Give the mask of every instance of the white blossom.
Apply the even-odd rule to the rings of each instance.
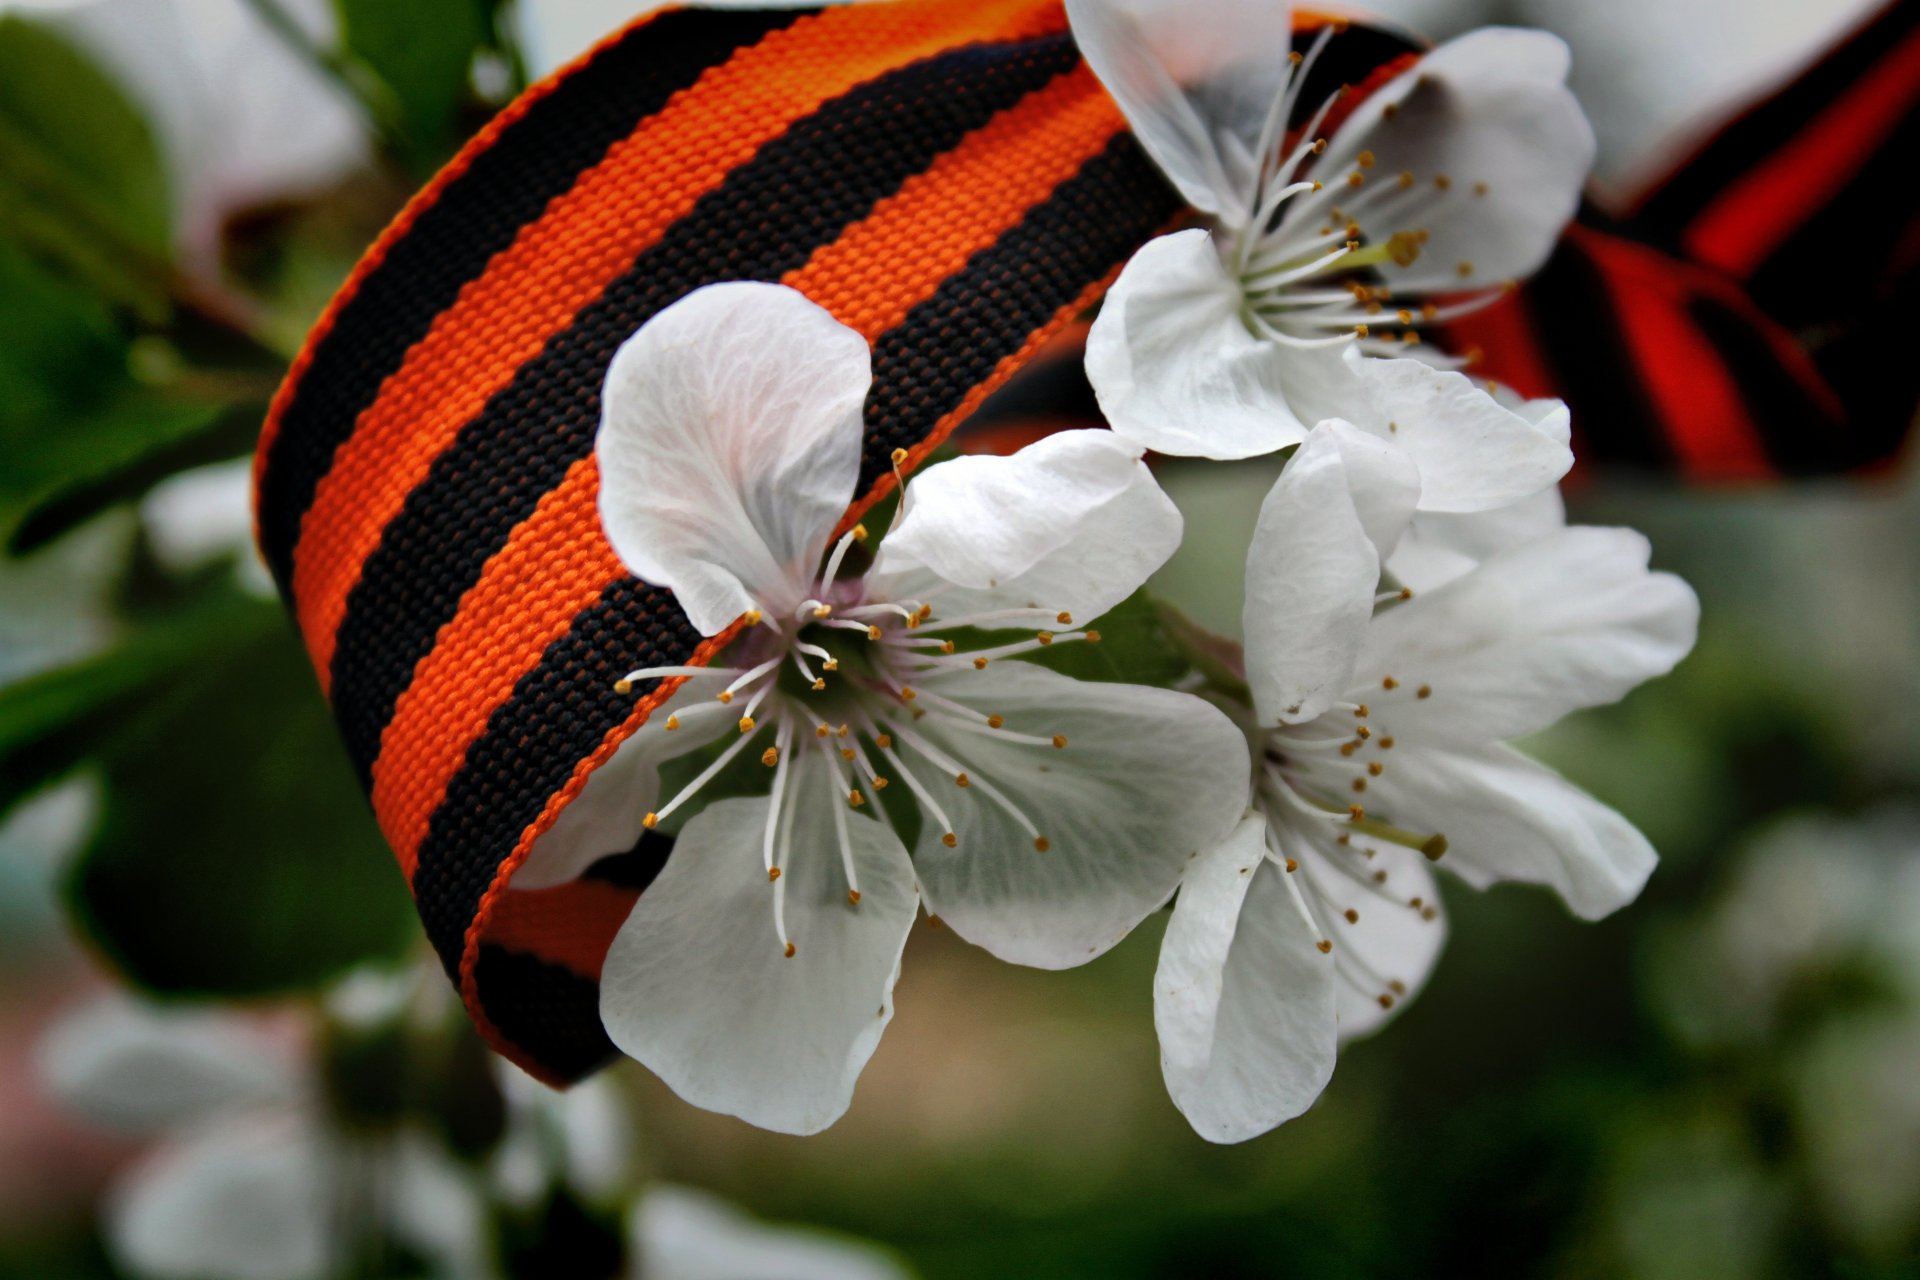
[[[901,950],[921,903],[969,940],[1012,962],[1061,969],[1102,954],[1170,896],[1189,857],[1224,836],[1246,794],[1244,745],[1229,720],[1204,702],[1170,690],[1074,680],[1015,658],[1097,636],[1080,628],[1130,595],[1174,548],[1181,522],[1128,443],[1105,431],[1064,432],[1010,458],[964,458],[932,467],[906,487],[899,522],[870,559],[861,525],[833,537],[856,493],[870,371],[867,343],[792,289],[740,282],[703,288],[656,317],[622,348],[609,373],[599,451],[602,518],[614,550],[640,579],[672,588],[693,625],[710,636],[747,620],[716,666],[638,670],[627,678],[689,677],[580,794],[519,874],[523,887],[563,880],[685,809],[744,751],[764,765],[765,796],[714,801],[685,821],[673,855],[613,941],[602,980],[602,1016],[614,1041],[694,1103],[783,1131],[814,1132],[838,1118],[889,1017]],[[686,788],[659,799],[662,760],[726,738],[730,745]],[[958,648],[976,628],[1019,632],[988,648]]]
[[[1294,55],[1289,10],[1260,0],[1070,0],[1068,9],[1079,43],[1149,154],[1208,223],[1150,241],[1122,271],[1088,337],[1087,371],[1114,430],[1158,452],[1232,460],[1294,446],[1315,423],[1338,416],[1409,451],[1421,465],[1423,508],[1472,512],[1506,505],[1550,485],[1572,465],[1566,445],[1497,402],[1444,359],[1414,347],[1418,328],[1483,304],[1543,262],[1575,208],[1592,152],[1591,133],[1566,87],[1567,49],[1551,35],[1504,29],[1482,30],[1437,48],[1358,104],[1328,137],[1318,132],[1342,95],[1321,102],[1295,139],[1287,133],[1314,60],[1332,34],[1328,27],[1306,55]]]
[[[1242,713],[1256,761],[1254,811],[1230,840],[1203,856],[1187,875],[1163,944],[1155,995],[1165,1074],[1174,1099],[1202,1135],[1221,1142],[1249,1138],[1305,1110],[1331,1076],[1336,1038],[1370,1030],[1420,987],[1439,952],[1445,930],[1430,864],[1440,862],[1476,888],[1503,880],[1549,885],[1584,919],[1600,918],[1635,898],[1655,864],[1654,850],[1624,818],[1505,744],[1581,708],[1611,702],[1678,663],[1695,641],[1698,601],[1678,578],[1648,571],[1648,544],[1631,530],[1554,526],[1506,538],[1529,520],[1488,519],[1489,528],[1441,527],[1485,556],[1426,591],[1401,586],[1390,571],[1417,504],[1420,476],[1402,453],[1337,420],[1314,429],[1267,496],[1248,557],[1244,627],[1250,707]]]

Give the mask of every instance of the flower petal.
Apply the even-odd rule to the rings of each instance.
[[[1635,899],[1658,861],[1653,848],[1626,819],[1548,769],[1506,746],[1400,749],[1372,789],[1382,815],[1393,822],[1443,834],[1450,844],[1441,864],[1478,888],[1506,880],[1550,886],[1584,919],[1600,919]]]
[[[1411,514],[1420,486],[1410,464],[1389,446],[1375,447],[1373,440],[1345,423],[1329,422],[1315,429],[1291,459],[1263,503],[1248,554],[1243,624],[1248,676],[1261,724],[1298,723],[1318,716],[1347,691],[1373,609],[1379,574],[1379,552],[1361,512],[1363,506],[1381,538],[1396,538]]]
[[[826,1129],[847,1110],[857,1078],[890,1018],[900,956],[918,907],[912,864],[892,832],[876,820],[848,812],[846,823],[862,898],[850,904],[824,769],[802,756],[787,793],[795,823],[790,856],[778,886],[770,884],[761,858],[769,799],[718,801],[687,823],[663,872],[642,895],[609,950],[602,978],[601,1014],[614,1043],[651,1069],[688,1102],[780,1132],[802,1134]],[[776,886],[784,895],[785,923],[796,953],[787,958],[772,925]]]
[[[1375,617],[1357,663],[1379,733],[1468,746],[1508,739],[1545,727],[1573,710],[1613,702],[1644,681],[1670,671],[1694,646],[1699,601],[1685,583],[1670,574],[1648,572],[1648,541],[1632,530],[1576,526],[1495,555],[1470,574]],[[1390,693],[1372,683],[1388,677],[1397,683]]]
[[[1133,256],[1108,294],[1087,338],[1086,368],[1103,412],[1116,433],[1148,449],[1172,455],[1234,460],[1269,453],[1299,442],[1312,424],[1365,402],[1361,383],[1337,346],[1301,348],[1256,337],[1241,317],[1242,296],[1206,230],[1186,230],[1151,241]]]
[[[1265,819],[1251,815],[1223,842],[1190,864],[1162,943],[1155,979],[1155,1023],[1161,1045],[1163,1073],[1172,1099],[1200,1135],[1214,1142],[1237,1142],[1259,1135],[1304,1112],[1325,1088],[1335,1065],[1335,966],[1295,907],[1281,871],[1265,858]]]
[[[1389,573],[1398,582],[1418,592],[1432,591],[1468,572],[1497,553],[1554,534],[1566,526],[1566,505],[1556,485],[1508,506],[1475,513],[1425,512],[1416,516],[1386,565]]]
[[[1295,857],[1317,908],[1326,913],[1320,922],[1334,946],[1339,1033],[1342,1041],[1370,1033],[1396,1014],[1422,988],[1444,945],[1447,930],[1436,883],[1423,854],[1381,842],[1371,842],[1351,833],[1348,845],[1326,845],[1324,827],[1308,836],[1288,831],[1281,836],[1281,847]]]
[[[1256,158],[1264,129],[1290,79],[1292,24],[1288,6],[1275,0],[1068,0],[1067,9],[1074,36],[1085,58],[1120,107],[1144,149],[1194,207],[1231,223],[1243,223],[1251,214]]]
[[[608,372],[597,449],[601,474],[600,512],[611,547],[638,577],[673,590],[694,627],[711,636],[755,606],[787,610],[802,602],[830,534],[852,500],[860,461],[862,405],[872,377],[866,341],[795,290],[762,283],[725,283],[700,288],[653,318],[621,347]]]
[[[1463,374],[1436,368],[1416,359],[1367,358],[1354,361],[1373,413],[1360,423],[1405,449],[1420,468],[1422,510],[1450,512],[1480,511],[1510,505],[1556,483],[1572,466],[1573,456],[1564,436],[1504,406]]]
[[[1419,257],[1406,267],[1390,263],[1381,270],[1395,293],[1470,290],[1525,277],[1542,264],[1576,209],[1594,154],[1594,134],[1564,81],[1570,58],[1564,42],[1544,32],[1485,27],[1443,44],[1364,102],[1334,135],[1316,174],[1344,173],[1362,151],[1373,152],[1376,182],[1410,172],[1427,198],[1407,211],[1396,225],[1368,226],[1365,212],[1355,214],[1370,235],[1382,239],[1398,231],[1425,230],[1432,237]]]
[[[976,731],[957,727],[946,715],[930,714],[900,734],[908,763],[952,821],[957,846],[946,848],[936,821],[927,820],[914,855],[928,907],[969,940],[1010,962],[1055,969],[1078,965],[1109,949],[1172,894],[1191,855],[1224,839],[1244,809],[1249,772],[1244,737],[1215,707],[1185,694],[1131,685],[1076,681],[1018,660],[928,677],[922,684],[927,692],[1005,719],[1005,733],[1064,737],[1064,749],[1011,741],[982,726]],[[963,788],[938,760],[914,746],[908,731],[966,770],[970,785]],[[987,791],[996,788],[1034,825],[1031,832]],[[1047,852],[1036,849],[1035,834],[1048,841]]]
[[[914,478],[906,516],[885,540],[868,583],[881,598],[887,598],[888,581],[922,567],[963,590],[942,592],[941,610],[947,617],[1029,604],[1066,612],[1084,622],[1100,616],[1132,594],[1177,549],[1182,529],[1181,515],[1140,460],[1141,448],[1105,430],[1075,430],[1050,435],[1009,457],[970,456],[943,462]]]
[[[713,697],[727,682],[718,676],[691,678],[636,731],[590,777],[578,795],[534,846],[510,882],[515,890],[541,889],[575,879],[602,858],[634,849],[644,833],[643,817],[660,803],[660,765],[716,741],[735,727],[739,709],[721,704]]]
[[[156,1150],[113,1188],[104,1210],[106,1238],[116,1259],[132,1274],[183,1280],[302,1280],[327,1273],[338,1260],[333,1245],[335,1203],[322,1136],[304,1120],[270,1113],[212,1127]]]
[[[97,1124],[135,1133],[156,1132],[194,1122],[224,1111],[287,1103],[301,1092],[298,1076],[290,1064],[269,1051],[270,1045],[236,1016],[216,1012],[158,1008],[117,995],[92,1001],[58,1022],[38,1048],[38,1068],[47,1087],[62,1103]]]
[[[689,1188],[655,1183],[636,1204],[629,1217],[629,1237],[638,1256],[628,1274],[642,1280],[743,1280],[752,1276],[781,1280],[906,1280],[907,1273],[877,1246],[818,1230],[763,1223],[718,1198]]]

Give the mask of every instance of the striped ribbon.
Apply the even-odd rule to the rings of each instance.
[[[666,592],[629,577],[600,534],[593,446],[605,370],[618,346],[650,317],[700,285],[725,280],[779,281],[804,292],[873,343],[860,509],[888,491],[895,448],[917,462],[1099,295],[1135,249],[1184,212],[1074,48],[1059,0],[903,0],[811,11],[672,10],[641,21],[510,105],[407,208],[362,261],[312,334],[272,407],[256,461],[260,542],[326,691],[349,756],[410,885],[426,931],[477,1024],[501,1053],[557,1084],[582,1077],[613,1055],[597,1015],[597,979],[608,942],[671,845],[652,836],[570,886],[510,893],[510,874],[596,769],[671,691],[671,681],[621,697],[613,680],[632,668],[704,662],[727,637],[703,642]],[[1398,40],[1357,26],[1336,36],[1316,70],[1323,91],[1366,79],[1406,50]],[[1308,36],[1325,20],[1296,17]]]

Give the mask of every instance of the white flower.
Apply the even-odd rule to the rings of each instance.
[[[1512,880],[1552,886],[1582,918],[1599,918],[1636,897],[1656,856],[1625,819],[1503,743],[1581,708],[1609,702],[1675,665],[1694,643],[1698,602],[1678,578],[1648,571],[1647,542],[1631,530],[1559,527],[1502,547],[1430,592],[1411,593],[1380,573],[1411,520],[1421,479],[1403,454],[1350,424],[1329,422],[1311,432],[1264,503],[1248,560],[1244,626],[1256,774],[1255,815],[1189,871],[1165,937],[1156,984],[1156,1015],[1169,1091],[1201,1135],[1220,1142],[1247,1139],[1305,1110],[1331,1074],[1335,1037],[1370,1030],[1421,984],[1444,938],[1430,861],[1441,859],[1472,886]]]
[[[167,569],[183,574],[225,558],[234,562],[234,578],[242,590],[258,599],[271,599],[276,592],[253,535],[252,488],[252,459],[244,458],[178,472],[157,484],[139,503],[139,514],[156,559]]]
[[[629,1213],[629,1274],[637,1280],[741,1280],[750,1276],[784,1280],[903,1280],[907,1273],[878,1247],[816,1230],[760,1223],[716,1197],[689,1188],[663,1185],[650,1188]]]
[[[100,1125],[157,1139],[150,1151],[111,1188],[105,1208],[105,1236],[116,1259],[131,1273],[171,1280],[302,1280],[335,1273],[353,1246],[348,1210],[355,1206],[373,1216],[359,1227],[392,1235],[430,1260],[434,1275],[460,1280],[482,1274],[488,1252],[481,1206],[445,1150],[423,1133],[405,1130],[383,1137],[349,1134],[328,1119],[320,1081],[290,1029],[222,1012],[166,1010],[113,995],[84,1007],[60,1023],[40,1047],[41,1073],[59,1100]],[[378,1195],[354,1194],[377,1184]]]
[[[1575,207],[1592,152],[1592,135],[1565,85],[1566,46],[1544,33],[1484,29],[1437,48],[1358,105],[1328,139],[1317,132],[1341,96],[1327,99],[1290,144],[1286,127],[1329,27],[1304,57],[1293,56],[1287,7],[1260,0],[1068,0],[1075,37],[1151,156],[1211,225],[1158,238],[1135,255],[1110,292],[1088,338],[1087,370],[1114,430],[1156,451],[1231,460],[1296,445],[1315,422],[1339,416],[1403,446],[1420,462],[1424,508],[1468,512],[1506,505],[1550,485],[1572,465],[1566,446],[1494,401],[1440,358],[1392,358],[1415,341],[1416,327],[1481,304],[1543,262]],[[1462,291],[1474,296],[1445,306],[1426,299]]]
[[[2,0],[0,13],[14,8],[50,23],[103,63],[148,115],[166,160],[174,209],[175,241],[187,270],[204,279],[216,278],[223,223],[237,211],[334,182],[366,159],[368,134],[345,90],[329,81],[267,25],[244,0]],[[323,48],[331,43],[336,25],[332,7],[321,0],[288,0],[280,8]]]
[[[1246,795],[1244,744],[1230,722],[1205,702],[1162,689],[1079,682],[1010,657],[1094,636],[1074,628],[1124,600],[1173,550],[1180,518],[1127,443],[1103,431],[1064,432],[1012,458],[964,458],[929,469],[905,491],[902,517],[867,571],[860,526],[829,542],[856,494],[870,366],[866,342],[792,289],[743,283],[708,286],[661,313],[624,346],[609,371],[599,448],[602,516],[611,545],[639,578],[673,588],[691,623],[708,636],[747,620],[723,667],[638,670],[628,678],[693,677],[587,786],[515,881],[527,886],[562,880],[676,813],[747,749],[765,764],[766,797],[712,801],[680,830],[674,854],[612,943],[602,981],[602,1015],[612,1039],[694,1103],[782,1131],[815,1132],[838,1118],[888,1019],[902,947],[921,901],[967,938],[1010,961],[1054,969],[1082,963],[1109,948],[1170,895],[1189,856],[1222,838]],[[656,769],[663,758],[730,736],[730,746],[689,786],[660,803]],[[992,648],[955,651],[967,628],[1022,628],[1024,635]]]

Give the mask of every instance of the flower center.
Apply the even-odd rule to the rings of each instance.
[[[752,626],[733,646],[737,666],[647,668],[630,673],[620,684],[664,676],[728,677],[717,699],[737,712],[738,735],[704,770],[643,821],[648,830],[688,804],[744,751],[760,746],[759,760],[770,772],[770,804],[763,833],[763,861],[773,892],[773,928],[786,956],[797,950],[785,924],[783,877],[793,855],[796,817],[802,805],[829,804],[851,904],[860,904],[858,869],[848,826],[850,810],[860,810],[892,828],[895,821],[879,794],[899,784],[949,849],[960,843],[949,809],[965,802],[997,805],[1022,829],[1038,854],[1052,847],[1041,826],[956,742],[973,735],[1036,751],[1066,751],[1069,739],[1044,727],[1012,726],[999,712],[973,705],[964,687],[942,679],[940,692],[925,686],[931,677],[988,670],[993,663],[1061,643],[1100,641],[1095,631],[1072,630],[1068,613],[1035,607],[938,617],[932,600],[888,601],[869,598],[865,580],[835,581],[849,547],[867,536],[858,526],[836,545],[811,596],[784,619],[762,609],[748,615]],[[960,648],[973,631],[1029,629],[1029,638],[981,648]],[[666,730],[677,730],[678,715],[669,715]],[[797,767],[810,752],[812,768]]]
[[[1510,285],[1481,290],[1443,307],[1414,297],[1399,303],[1379,275],[1388,262],[1408,268],[1426,251],[1437,217],[1459,203],[1486,198],[1490,188],[1486,182],[1458,183],[1445,173],[1377,174],[1375,154],[1364,149],[1338,172],[1318,173],[1329,142],[1317,132],[1345,88],[1324,100],[1288,149],[1281,134],[1313,64],[1327,43],[1330,28],[1324,29],[1305,55],[1293,54],[1288,82],[1267,122],[1261,142],[1261,158],[1246,221],[1226,238],[1222,255],[1244,294],[1243,319],[1257,336],[1295,346],[1334,345],[1357,337],[1369,354],[1383,355],[1422,341],[1418,326],[1443,323],[1493,303]],[[1380,128],[1392,128],[1399,112],[1396,104],[1385,106]],[[1463,282],[1474,276],[1474,264],[1462,260],[1453,268]]]
[[[1268,858],[1282,871],[1295,906],[1318,937],[1320,950],[1334,952],[1338,975],[1352,988],[1388,1009],[1407,991],[1403,981],[1377,972],[1357,947],[1335,948],[1326,923],[1336,918],[1358,927],[1365,904],[1353,905],[1357,896],[1374,904],[1366,909],[1407,914],[1424,923],[1436,920],[1439,908],[1423,894],[1410,895],[1395,886],[1394,868],[1415,854],[1437,862],[1449,849],[1445,835],[1407,829],[1368,807],[1370,792],[1387,773],[1396,741],[1383,727],[1372,703],[1344,702],[1308,723],[1265,730],[1256,761],[1255,804],[1268,818]],[[1383,678],[1376,696],[1391,719],[1391,704],[1403,697],[1423,700],[1431,695],[1430,685],[1408,685],[1390,675]]]

